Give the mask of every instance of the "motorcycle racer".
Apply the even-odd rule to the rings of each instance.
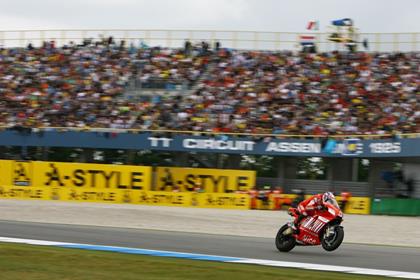
[[[307,216],[311,216],[315,215],[319,211],[321,211],[327,208],[326,204],[330,203],[334,205],[336,204],[334,194],[330,192],[326,192],[322,194],[317,194],[301,202],[297,207],[298,218],[297,216],[292,227],[296,234],[300,233],[299,232],[299,223]]]

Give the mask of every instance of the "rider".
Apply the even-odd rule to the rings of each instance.
[[[305,216],[312,216],[318,211],[322,210],[326,208],[326,203],[332,200],[335,200],[334,194],[330,192],[326,192],[322,194],[317,194],[299,203],[297,210],[298,217],[296,218],[292,227],[297,235],[299,232],[299,224]]]

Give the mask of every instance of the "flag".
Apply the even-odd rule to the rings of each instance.
[[[305,29],[310,30],[319,30],[319,22],[317,21],[309,21],[307,25],[307,28]]]

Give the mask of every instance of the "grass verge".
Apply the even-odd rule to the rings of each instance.
[[[360,275],[281,268],[254,265],[236,264],[158,257],[135,255],[107,252],[92,251],[51,247],[18,244],[0,243],[0,276],[2,280],[13,280],[17,279],[30,280],[52,279],[71,280],[75,279],[80,280],[114,279],[125,280],[133,279],[150,280],[166,280],[187,279],[196,280],[233,279],[237,280],[300,279],[322,280],[329,279],[392,279],[387,277],[376,277]]]

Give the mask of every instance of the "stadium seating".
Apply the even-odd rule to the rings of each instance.
[[[308,54],[285,51],[280,52],[244,51],[224,49],[214,50],[199,48],[187,49],[143,48],[126,47],[122,45],[92,43],[79,45],[71,44],[61,47],[46,42],[40,49],[32,46],[26,48],[0,49],[0,126],[51,127],[162,129],[216,132],[288,134],[324,135],[331,134],[363,134],[420,133],[419,77],[420,53],[354,53],[334,52],[315,54]],[[135,102],[121,98],[130,81],[139,82],[143,88],[168,88],[178,85],[186,86],[185,94],[172,98],[157,99],[153,101]]]

